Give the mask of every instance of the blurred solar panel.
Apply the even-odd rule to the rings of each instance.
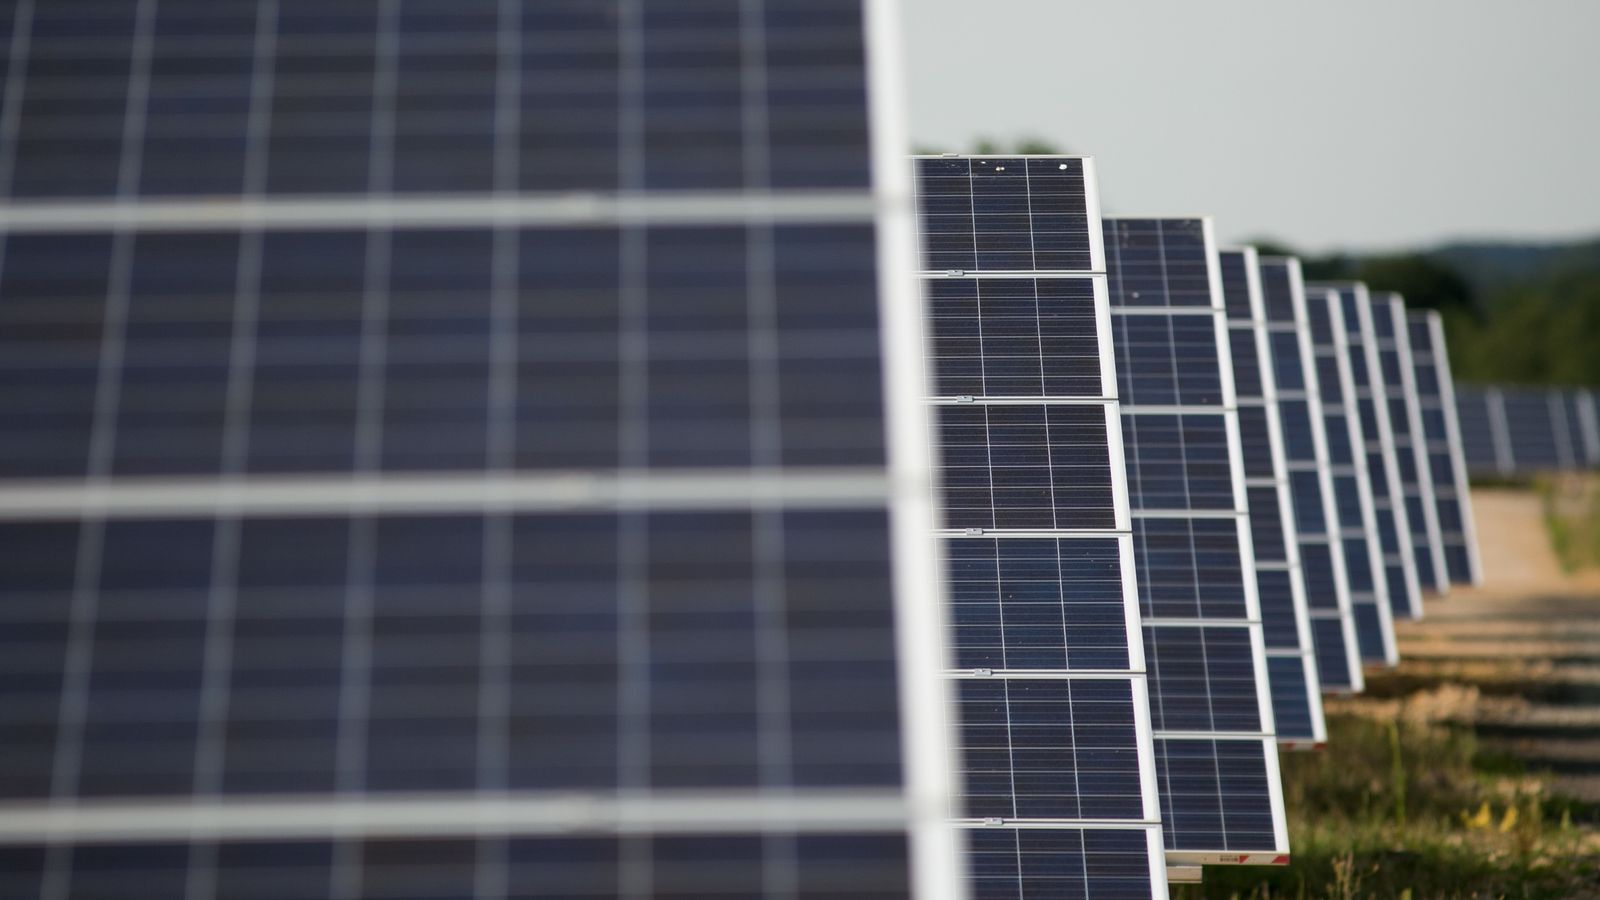
[[[1345,283],[1336,286],[1343,308],[1357,407],[1360,415],[1391,614],[1415,619],[1422,616],[1421,594],[1409,538],[1410,530],[1397,458],[1394,430],[1390,419],[1384,368],[1377,344],[1381,331],[1375,319],[1373,298],[1363,283]],[[1383,325],[1393,325],[1386,317]]]
[[[944,549],[948,564],[966,788],[961,820],[970,850],[975,897],[1165,895],[1144,647],[1139,640],[1139,619],[1110,326],[1091,159],[1070,157],[945,157],[915,159],[935,386],[933,398],[943,481]]]
[[[1586,468],[1600,465],[1600,429],[1594,397],[1590,390],[1580,389],[1559,389],[1559,402],[1571,450],[1571,457],[1574,468]]]
[[[13,551],[0,561],[0,741],[4,896],[274,896],[801,896],[961,896],[960,860],[947,825],[950,772],[937,567],[926,540],[929,503],[910,221],[897,131],[875,72],[887,7],[850,0],[669,0],[556,3],[139,1],[10,4],[1,120],[0,407],[0,525]]]
[[[1363,661],[1391,665],[1397,662],[1391,613],[1368,468],[1368,455],[1352,372],[1353,355],[1347,350],[1348,331],[1339,294],[1334,289],[1307,287],[1307,304],[1311,338],[1316,360],[1334,492],[1335,505],[1359,653]]]
[[[1324,691],[1358,692],[1364,688],[1343,545],[1340,534],[1317,360],[1312,346],[1305,290],[1299,260],[1292,257],[1263,257],[1259,266],[1269,337],[1269,347],[1282,425],[1286,460],[1319,679]]]
[[[1509,475],[1514,472],[1502,398],[1499,389],[1462,384],[1455,387],[1455,408],[1459,424],[1466,468],[1474,475]]]
[[[1327,741],[1304,577],[1287,464],[1284,423],[1278,403],[1278,391],[1272,365],[1269,330],[1256,250],[1249,247],[1219,250],[1220,276],[1228,322],[1255,567],[1278,744],[1307,748]]]
[[[1577,468],[1583,455],[1579,423],[1569,421],[1569,408],[1561,391],[1553,389],[1505,386],[1497,389],[1503,409],[1506,439],[1510,450],[1510,470],[1520,475]]]
[[[1104,224],[1141,610],[1151,683],[1151,712],[1168,860],[1184,862],[1283,863],[1288,852],[1239,428],[1220,274],[1209,219],[1106,219]]]
[[[1432,475],[1446,571],[1449,581],[1461,584],[1477,584],[1482,581],[1463,448],[1463,440],[1441,317],[1434,311],[1414,311],[1406,314],[1427,460]]]
[[[1405,304],[1400,295],[1387,292],[1370,292],[1371,308],[1376,336],[1376,345],[1395,450],[1395,459],[1409,534],[1402,536],[1402,542],[1410,553],[1418,586],[1442,594],[1449,588],[1443,558],[1443,546],[1437,521],[1431,471],[1427,464],[1409,335],[1405,321]]]

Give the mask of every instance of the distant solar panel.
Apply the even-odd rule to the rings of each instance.
[[[1326,742],[1326,732],[1305,584],[1285,450],[1285,431],[1272,364],[1269,332],[1256,250],[1247,247],[1219,250],[1220,275],[1229,331],[1257,583],[1277,739],[1280,746],[1309,747]]]
[[[1310,332],[1316,359],[1339,529],[1360,657],[1367,662],[1390,665],[1397,662],[1390,604],[1367,465],[1368,457],[1352,372],[1352,356],[1347,348],[1348,331],[1338,292],[1332,289],[1307,287],[1307,303]]]
[[[1508,476],[1514,472],[1502,398],[1498,389],[1490,387],[1483,388],[1464,384],[1455,386],[1455,408],[1461,432],[1465,463],[1470,473],[1481,476]]]
[[[1339,527],[1316,355],[1313,350],[1305,291],[1299,260],[1292,257],[1263,257],[1259,266],[1269,337],[1269,343],[1297,533],[1320,683],[1325,691],[1354,692],[1364,688],[1342,540]]]
[[[1141,610],[1143,617],[1163,826],[1169,862],[1286,862],[1287,843],[1237,411],[1217,253],[1209,219],[1105,219],[1104,226]]]
[[[944,548],[948,562],[965,776],[963,825],[971,855],[975,896],[1164,896],[1165,878],[1144,649],[1140,632],[1117,389],[1092,160],[1073,157],[950,157],[915,159],[935,385],[933,397],[944,487]]]
[[[1600,422],[1597,422],[1595,401],[1591,390],[1579,388],[1559,390],[1559,402],[1571,449],[1571,458],[1575,468],[1595,467],[1600,464]]]
[[[1390,419],[1384,370],[1378,348],[1379,329],[1374,320],[1373,301],[1364,283],[1335,284],[1343,309],[1357,409],[1360,414],[1387,589],[1392,615],[1417,619],[1423,615],[1421,595],[1409,539],[1410,529],[1398,465],[1393,425]]]
[[[1397,471],[1403,495],[1409,532],[1403,540],[1411,554],[1418,583],[1422,588],[1442,594],[1448,590],[1443,545],[1436,513],[1432,474],[1428,465],[1415,374],[1405,316],[1405,302],[1397,293],[1371,292],[1372,312],[1377,339],[1376,344],[1395,447]]]
[[[1478,584],[1482,580],[1463,449],[1463,440],[1441,318],[1436,311],[1410,312],[1407,317],[1422,425],[1429,467],[1432,473],[1447,575],[1453,584]]]
[[[10,549],[0,561],[1,895],[57,897],[738,896],[962,896],[961,857],[948,830],[951,773],[940,579],[926,533],[930,499],[909,194],[885,81],[890,4],[835,0],[507,3],[150,0],[7,4],[0,142],[0,378],[0,528]]]
[[[1574,468],[1575,462],[1571,438],[1558,392],[1546,389],[1507,386],[1497,389],[1503,409],[1506,439],[1510,448],[1510,469],[1514,472],[1528,474],[1535,472]]]

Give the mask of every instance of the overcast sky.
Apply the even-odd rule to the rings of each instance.
[[[919,146],[966,151],[979,135],[1004,142],[1032,135],[1097,159],[1103,207],[1118,214],[1214,214],[1225,241],[1271,235],[1307,251],[1423,245],[1458,239],[1562,239],[1600,235],[1600,0],[1341,0],[1323,3],[1241,0],[906,0],[905,9],[912,135]]]

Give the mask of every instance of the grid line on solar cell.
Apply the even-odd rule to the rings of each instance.
[[[745,190],[769,186],[864,188],[868,178],[869,132],[863,10],[859,2],[734,4],[606,2],[544,9],[513,4],[401,4],[330,7],[294,0],[229,11],[169,0],[86,14],[76,5],[25,4],[8,43],[5,143],[0,144],[7,195],[26,199],[93,195],[188,196],[240,194],[258,164],[262,189],[275,194],[348,194],[368,191],[377,170],[401,193],[484,190],[514,161],[517,190]],[[256,164],[242,133],[268,148],[267,160]],[[630,161],[629,143],[645,153]]]
[[[1391,665],[1397,662],[1390,606],[1368,466],[1369,461],[1352,369],[1354,357],[1348,346],[1348,329],[1337,290],[1307,287],[1307,302],[1311,335],[1316,354],[1319,386],[1327,435],[1339,539],[1342,545],[1356,639],[1362,661]]]
[[[1444,547],[1446,572],[1450,582],[1460,584],[1479,584],[1481,576],[1468,484],[1462,423],[1459,419],[1455,385],[1451,373],[1441,318],[1436,311],[1409,312],[1407,321],[1412,340],[1412,347],[1428,460],[1434,479],[1438,518]]]
[[[1394,429],[1386,399],[1385,372],[1377,345],[1378,335],[1371,295],[1363,283],[1334,285],[1342,307],[1355,394],[1355,407],[1361,419],[1363,443],[1377,523],[1383,573],[1392,617],[1418,618],[1422,615],[1420,589],[1407,536],[1410,530],[1395,446]]]
[[[1422,416],[1422,406],[1404,300],[1397,294],[1374,293],[1374,322],[1388,321],[1387,328],[1379,334],[1378,348],[1384,370],[1391,423],[1394,429],[1396,453],[1411,531],[1411,543],[1419,584],[1441,595],[1448,591],[1443,539],[1438,521],[1433,472],[1429,462]]]
[[[1300,747],[1313,746],[1326,742],[1320,684],[1313,650],[1306,591],[1289,486],[1287,462],[1258,258],[1254,248],[1219,250],[1224,304],[1228,315],[1230,346],[1244,455],[1246,492],[1250,513],[1259,600],[1278,743]]]
[[[1104,225],[1122,411],[1142,608],[1163,826],[1169,860],[1215,860],[1216,854],[1236,851],[1287,852],[1265,652],[1232,369],[1217,254],[1209,220],[1105,219]],[[1223,774],[1236,768],[1229,760],[1255,752],[1262,778],[1213,781],[1213,791],[1189,791],[1178,768],[1194,734],[1207,736],[1195,765]],[[1250,827],[1265,818],[1266,832]]]
[[[879,283],[877,261],[912,258],[906,192],[870,180],[900,143],[883,96],[887,6],[855,0],[455,4],[400,0],[366,6],[281,0],[231,10],[188,0],[125,4],[19,4],[10,22],[0,123],[0,190],[7,196],[0,339],[8,351],[0,419],[11,433],[0,478],[65,489],[54,512],[13,508],[5,526],[40,546],[38,558],[6,562],[1,583],[34,646],[6,659],[28,685],[6,796],[67,801],[196,800],[247,833],[272,815],[238,798],[293,797],[300,817],[373,796],[471,797],[456,813],[490,836],[549,826],[489,816],[498,790],[604,801],[637,791],[646,801],[591,828],[644,832],[580,852],[579,871],[616,875],[618,893],[862,893],[842,872],[860,862],[870,891],[903,896],[915,879],[937,895],[960,896],[960,867],[940,807],[949,800],[942,698],[938,574],[925,547],[929,500],[921,404],[894,409],[895,451],[886,446],[884,383],[915,384],[921,331],[910,272]],[[578,474],[579,494],[623,474],[692,469],[719,486],[706,502],[652,489],[558,510],[562,476]],[[884,479],[865,499],[786,510],[783,495],[759,496],[795,469]],[[46,896],[74,895],[94,853],[75,845],[90,819],[69,819],[42,858]],[[808,834],[806,803],[842,780],[863,793],[824,826],[845,839],[876,829],[853,856]],[[656,835],[655,790],[702,797],[721,819],[688,823],[683,837]],[[363,883],[361,841],[338,841],[321,888],[351,896],[395,893]],[[396,511],[360,496],[420,472],[451,509]],[[170,867],[199,896],[229,876],[227,847],[195,845],[192,862]],[[501,836],[452,893],[494,892],[519,841]],[[58,518],[73,490],[108,479],[122,508],[109,517]],[[187,486],[222,502],[137,513],[142,491]],[[125,817],[103,850],[152,855],[157,835]],[[535,511],[488,499],[485,485],[530,472]],[[306,493],[332,478],[344,489],[300,507],[263,502],[272,488]],[[673,866],[736,859],[723,874],[674,883]],[[544,214],[538,198],[585,190]]]
[[[1319,677],[1325,691],[1359,691],[1364,686],[1356,639],[1342,543],[1339,538],[1327,431],[1323,413],[1317,359],[1313,347],[1304,286],[1298,259],[1291,257],[1262,258],[1260,272],[1269,329],[1269,346],[1284,430],[1283,434],[1295,523],[1298,534]]]
[[[1010,888],[1032,894],[1083,855],[1085,831],[1072,823],[1156,823],[1158,814],[1143,644],[1137,640],[1139,617],[1106,289],[1098,264],[1098,210],[1093,202],[1092,161],[1057,157],[918,157],[916,161],[924,254],[925,276],[933,341],[930,364],[944,487],[945,551],[949,571],[966,779],[964,824],[974,825],[974,893],[982,898]],[[1133,830],[1141,845],[1130,857],[1130,882],[1080,869],[1069,878],[1088,893],[1149,895],[1161,852]],[[990,844],[1005,844],[1009,864],[1002,873]]]

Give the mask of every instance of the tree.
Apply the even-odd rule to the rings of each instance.
[[[1394,291],[1402,294],[1409,306],[1468,313],[1481,322],[1485,312],[1479,305],[1469,284],[1454,268],[1422,254],[1403,254],[1363,258],[1354,268],[1354,276],[1376,290]]]

